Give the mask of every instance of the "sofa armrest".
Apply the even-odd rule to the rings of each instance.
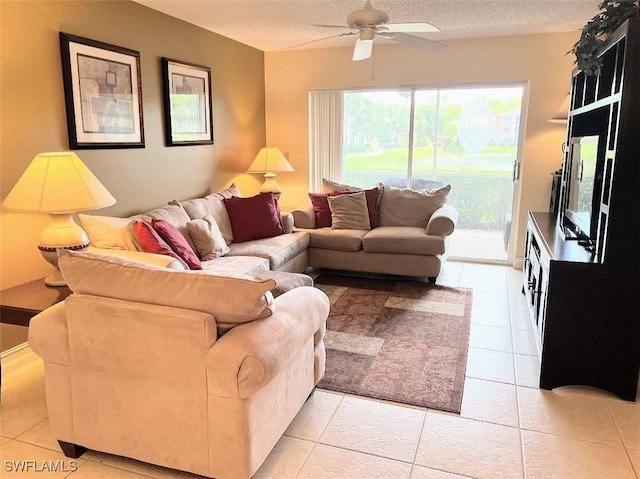
[[[113,256],[154,266],[159,266],[172,269],[185,270],[185,269],[181,262],[170,256],[166,255],[137,251],[116,249],[100,248],[89,246],[86,252]]]
[[[430,235],[443,236],[447,236],[453,233],[458,219],[458,212],[453,206],[445,204],[434,212],[431,216],[426,227],[426,233]]]
[[[325,323],[329,313],[329,299],[321,290],[311,287],[298,287],[283,294],[274,300],[275,311],[272,316],[243,324],[232,329],[222,336],[207,353],[207,377],[209,394],[214,396],[245,399],[268,383],[289,365],[291,361],[309,342],[313,342],[314,335],[319,331],[324,332]]]
[[[281,216],[283,231],[284,234],[288,234],[293,232],[294,224],[294,218],[292,214],[290,213],[282,213]]]
[[[294,219],[295,228],[311,229],[315,229],[315,225],[316,221],[315,213],[311,205],[305,205],[298,208],[292,212]]]
[[[65,302],[61,301],[38,314],[30,320],[28,332],[28,342],[30,347],[38,356],[42,357],[45,361],[62,365],[69,365],[69,348],[68,333],[65,312]]]

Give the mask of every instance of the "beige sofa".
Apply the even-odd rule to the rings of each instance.
[[[310,287],[298,287],[274,299],[270,292],[275,282],[221,277],[198,271],[173,271],[111,256],[61,251],[59,266],[73,293],[66,300],[33,317],[29,330],[29,345],[44,359],[47,402],[52,432],[67,455],[75,458],[88,448],[219,479],[247,479],[255,473],[324,374],[325,354],[323,339],[330,301],[320,290]]]
[[[190,233],[189,224],[210,214],[215,221],[228,248],[226,252],[214,258],[202,261],[203,268],[210,273],[220,275],[255,274],[261,272],[275,271],[301,273],[307,268],[307,251],[309,240],[307,233],[293,231],[293,217],[289,214],[282,215],[283,234],[273,237],[236,243],[234,239],[230,219],[223,202],[224,198],[239,197],[241,193],[233,183],[229,188],[203,197],[180,201],[172,201],[167,205],[148,212],[124,218],[83,214],[79,215],[81,225],[86,232],[91,243],[89,251],[116,256],[149,264],[177,269],[185,269],[183,264],[169,256],[145,252],[135,234],[134,225],[137,220],[150,223],[154,220],[165,220],[180,231],[194,251],[198,250]]]
[[[309,234],[308,263],[310,267],[362,272],[425,277],[434,283],[447,257],[447,244],[449,236],[453,233],[458,216],[457,210],[445,201],[451,186],[433,190],[410,190],[381,184],[378,191],[377,210],[379,217],[379,226],[365,229],[336,228],[336,213],[332,211],[333,223],[331,227],[316,228],[317,213],[310,204],[293,211],[295,230]],[[330,194],[340,191],[356,194],[359,189],[324,180],[323,191]]]

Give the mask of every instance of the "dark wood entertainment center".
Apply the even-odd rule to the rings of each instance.
[[[567,220],[565,213],[571,188],[570,174],[572,157],[566,148],[560,187],[560,203],[557,216],[549,213],[529,213],[523,273],[523,290],[527,298],[535,327],[541,362],[540,387],[546,389],[569,385],[589,385],[607,390],[627,400],[636,401],[640,359],[640,18],[634,17],[625,22],[606,42],[600,52],[603,63],[599,76],[587,76],[577,69],[573,74],[566,144],[576,137],[596,134],[604,145],[596,172],[596,184],[593,195],[592,232],[589,243],[565,236]]]

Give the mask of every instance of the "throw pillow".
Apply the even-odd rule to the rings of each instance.
[[[177,255],[171,248],[158,234],[151,225],[141,221],[136,221],[134,224],[134,230],[144,252],[146,252],[165,255],[173,257],[183,265],[185,269],[189,269],[189,267],[180,256]]]
[[[193,270],[202,270],[202,265],[194,251],[180,231],[174,226],[165,220],[159,220],[153,219],[152,224],[153,228],[159,235],[184,262]]]
[[[206,261],[215,259],[224,256],[230,252],[230,249],[222,235],[218,226],[211,214],[207,214],[204,218],[192,220],[187,223],[188,231],[202,260]]]
[[[371,229],[370,224],[366,198],[364,190],[356,193],[344,194],[328,197],[329,206],[331,211],[332,223],[332,229],[344,229],[367,230]]]
[[[87,234],[92,245],[97,248],[118,249],[137,251],[142,251],[142,248],[137,239],[134,229],[134,220],[127,218],[79,214],[79,219],[82,227]]]
[[[178,271],[144,264],[106,255],[59,250],[59,267],[69,287],[74,293],[87,294],[130,301],[202,311],[214,316],[219,335],[237,325],[269,316],[274,312],[273,294],[269,291],[277,286],[275,280],[253,281],[248,279],[216,276],[204,271]]]
[[[143,214],[132,216],[131,219],[138,221],[143,221],[149,224],[153,224],[153,220],[162,220],[166,221],[176,228],[188,242],[191,249],[195,248],[188,233],[186,225],[190,218],[187,213],[181,205],[177,204],[173,205],[167,205],[147,212]]]
[[[315,228],[332,227],[331,211],[329,207],[328,197],[345,194],[352,193],[352,191],[338,191],[329,193],[308,193],[315,215]],[[379,226],[378,203],[378,187],[365,190],[366,200],[369,218],[370,227],[375,228]]]
[[[384,190],[379,209],[380,221],[380,226],[408,226],[425,228],[428,221],[431,216],[435,211],[446,203],[447,196],[452,186],[448,185],[435,190],[413,190],[404,188],[400,188],[384,185]]]
[[[283,233],[282,226],[281,214],[272,193],[261,193],[255,196],[247,198],[226,198],[223,200],[229,216],[233,232],[234,243],[273,237]]]

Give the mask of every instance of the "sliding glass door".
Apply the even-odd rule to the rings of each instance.
[[[380,182],[395,186],[430,189],[442,184],[452,184],[452,189],[448,201],[458,209],[460,218],[456,233],[451,239],[451,256],[470,259],[507,260],[511,221],[514,172],[519,160],[518,147],[524,86],[488,87],[441,89],[412,89],[373,91],[344,91],[343,96],[343,130],[341,176],[335,180],[367,188]]]

